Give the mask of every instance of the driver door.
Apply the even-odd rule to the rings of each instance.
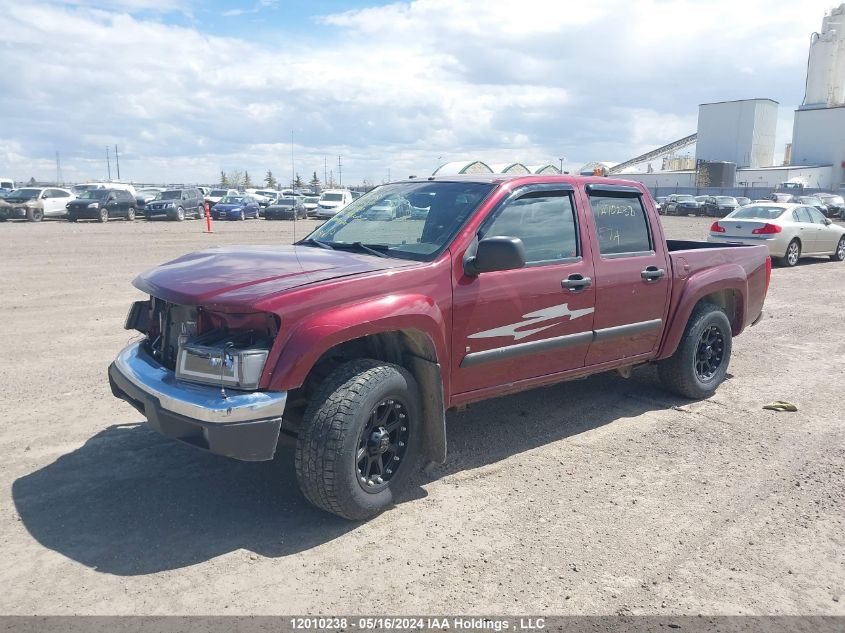
[[[459,264],[455,265],[453,287],[453,339],[452,370],[453,392],[459,393],[494,387],[540,376],[583,367],[592,336],[595,296],[591,258],[583,256],[582,245],[588,244],[578,220],[574,192],[567,184],[530,186],[519,189],[491,213],[479,232],[478,239],[501,236],[521,239],[525,250],[526,266],[518,269],[467,274]]]

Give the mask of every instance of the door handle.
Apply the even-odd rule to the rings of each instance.
[[[661,268],[654,266],[648,266],[645,270],[641,271],[641,278],[648,282],[657,281],[665,275],[665,270]]]
[[[591,286],[592,282],[591,278],[578,274],[571,274],[568,278],[561,281],[561,288],[567,289],[571,292],[580,292]]]

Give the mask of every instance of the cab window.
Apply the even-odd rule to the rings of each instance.
[[[498,211],[490,223],[480,232],[479,237],[495,237],[502,236],[518,238],[523,242],[527,265],[536,265],[555,262],[580,256],[574,208],[570,192],[564,191],[534,191],[523,195],[508,203]]]
[[[597,232],[600,255],[613,255],[647,253],[653,250],[648,220],[640,196],[613,196],[591,195],[590,201]]]

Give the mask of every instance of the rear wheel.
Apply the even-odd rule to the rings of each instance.
[[[789,267],[793,267],[797,265],[800,259],[801,251],[801,244],[797,239],[793,239],[788,245],[784,257],[780,259],[783,264]]]
[[[350,520],[362,520],[375,516],[393,503],[395,496],[415,467],[421,428],[419,391],[413,376],[402,367],[369,359],[361,359],[346,363],[333,371],[320,386],[305,412],[302,430],[297,441],[295,460],[296,475],[303,493],[310,502],[323,509]]]
[[[845,234],[840,239],[838,243],[837,247],[834,253],[830,256],[831,260],[836,261],[845,261]]]
[[[673,392],[691,399],[700,399],[710,396],[724,379],[726,375],[732,350],[732,334],[730,322],[722,309],[712,303],[702,303],[697,305],[690,317],[683,336],[674,354],[669,358],[658,363],[659,377],[666,388]]]

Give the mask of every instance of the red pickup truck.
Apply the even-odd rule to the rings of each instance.
[[[654,362],[667,389],[690,398],[708,397],[726,377],[733,338],[760,318],[772,268],[766,248],[666,240],[651,197],[641,184],[598,177],[480,175],[411,180],[379,186],[292,246],[220,247],[186,255],[138,276],[133,284],[150,297],[131,306],[125,327],[140,331],[144,337],[120,352],[108,371],[113,394],[135,406],[160,434],[239,460],[272,460],[282,433],[296,440],[295,471],[304,495],[317,506],[351,520],[365,519],[386,508],[420,459],[441,462],[446,458],[445,410],[468,403],[608,370],[628,375],[634,366]]]

